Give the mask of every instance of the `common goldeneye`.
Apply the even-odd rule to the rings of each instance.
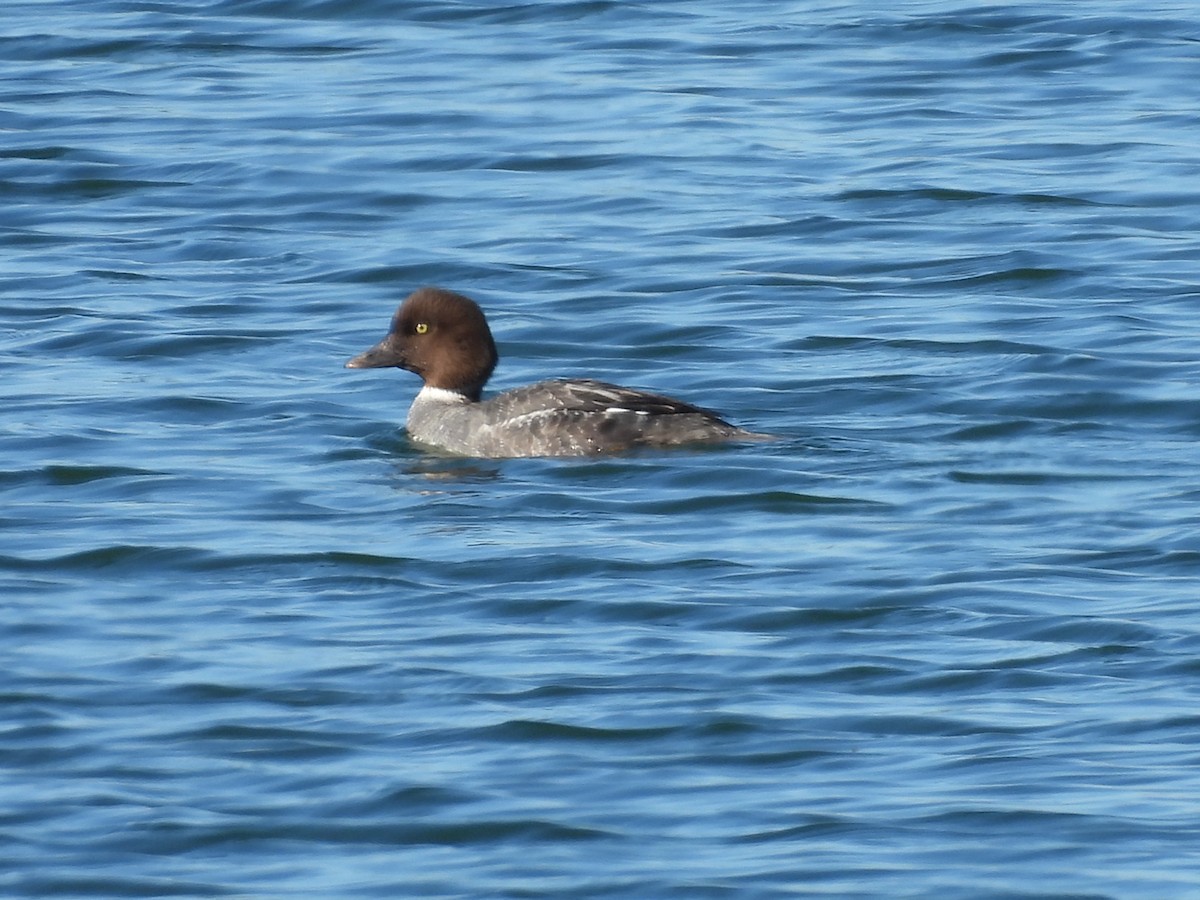
[[[543,381],[481,400],[482,391],[498,361],[496,346],[482,310],[473,300],[445,289],[422,286],[400,305],[385,339],[346,363],[347,368],[401,367],[418,374],[424,383],[409,409],[406,429],[413,440],[461,455],[490,458],[545,456],[578,456],[615,453],[641,446],[659,447],[699,442],[771,439],[729,424],[712,412],[675,399],[589,379]]]

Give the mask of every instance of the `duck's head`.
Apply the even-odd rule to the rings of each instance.
[[[461,294],[435,287],[421,287],[405,299],[394,316],[389,333],[377,344],[345,363],[347,368],[399,367],[419,374],[425,385],[462,394],[472,400],[477,400],[498,361],[498,353],[484,314],[475,302]]]

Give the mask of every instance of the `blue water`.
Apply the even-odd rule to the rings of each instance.
[[[7,897],[1199,897],[1200,882],[1200,28],[1193,3],[902,4],[429,0],[95,0],[53,3],[9,0],[0,30],[0,348],[5,388],[0,423],[0,893]],[[343,370],[343,361],[381,336],[399,299],[426,282],[469,293],[488,309],[502,353],[497,389],[548,376],[589,375],[675,394],[784,439],[771,444],[582,460],[469,461],[432,456],[407,442],[400,426],[418,380],[408,372]]]

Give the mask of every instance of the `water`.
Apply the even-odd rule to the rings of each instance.
[[[7,405],[0,419],[0,591],[4,612],[0,888],[9,897],[1042,897],[1200,897],[1200,517],[1197,504],[1200,257],[1200,32],[1191,3],[1013,5],[657,2],[91,2],[16,2],[5,5],[0,88],[0,316]],[[346,372],[341,363],[380,336],[396,302],[423,282],[465,291],[488,308],[504,356],[493,387],[580,373],[673,393],[785,438],[772,444],[591,460],[460,461],[422,454],[397,429],[417,384],[407,372]]]

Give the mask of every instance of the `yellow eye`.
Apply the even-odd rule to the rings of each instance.
[[[424,322],[416,324],[415,329],[416,334],[425,334],[428,330],[428,325]]]

